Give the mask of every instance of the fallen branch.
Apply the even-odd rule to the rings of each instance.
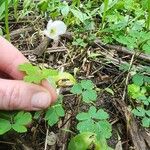
[[[131,55],[135,54],[134,53],[134,51],[131,51],[126,48],[122,46],[116,45],[105,44],[99,40],[95,40],[94,43],[95,44],[101,47],[103,47],[107,49],[112,49],[117,51],[120,52]],[[144,60],[148,62],[150,62],[150,55],[144,54],[136,54],[136,57],[142,60]]]

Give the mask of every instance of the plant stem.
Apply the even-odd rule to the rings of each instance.
[[[19,0],[14,0],[14,16],[17,21],[18,16],[17,13],[18,4]]]
[[[102,29],[104,26],[104,22],[106,17],[106,13],[108,8],[109,0],[104,0],[104,9],[102,19]]]
[[[148,11],[147,24],[147,29],[150,30],[150,0],[148,0]]]
[[[80,0],[73,0],[73,5],[77,7],[81,6],[80,5]]]
[[[7,40],[11,41],[10,40],[10,35],[9,30],[8,17],[8,0],[6,0],[5,3],[5,22],[6,36]]]

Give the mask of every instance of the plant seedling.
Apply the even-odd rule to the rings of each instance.
[[[63,96],[61,95],[59,95],[59,97],[57,101],[53,106],[49,107],[45,115],[45,120],[47,120],[49,125],[51,126],[55,125],[59,120],[61,116],[62,118],[65,114],[65,112],[62,106],[62,102]]]
[[[97,92],[94,90],[95,86],[91,80],[82,80],[81,82],[74,85],[72,86],[74,87],[72,87],[70,92],[74,94],[81,95],[83,101],[87,103],[89,103],[95,101],[96,101],[97,97]]]
[[[69,141],[68,150],[85,150],[89,149],[100,150],[111,150],[108,146],[105,138],[101,138],[100,140],[97,140],[96,135],[95,133],[89,132],[85,132],[81,133],[72,138],[70,142]]]
[[[32,117],[31,113],[27,112],[19,111],[21,112],[19,112],[14,116],[10,118],[12,119],[7,120],[9,119],[4,119],[0,118],[0,135],[1,135],[7,132],[12,129],[16,131],[17,132],[22,133],[27,131],[26,124],[27,126],[30,122],[31,124],[32,118]]]
[[[110,138],[112,129],[111,125],[107,120],[109,117],[108,113],[106,112],[102,109],[96,110],[97,109],[93,106],[91,106],[88,111],[89,112],[83,112],[79,113],[76,117],[79,122],[77,125],[77,129],[81,132],[79,133],[86,132],[92,132],[96,134],[98,139],[100,139],[102,136],[107,139]]]

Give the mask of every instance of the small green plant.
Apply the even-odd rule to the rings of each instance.
[[[19,66],[19,70],[24,72],[27,74],[24,77],[24,81],[37,84],[40,84],[42,80],[46,79],[47,80],[51,82],[56,85],[58,85],[60,80],[69,80],[73,85],[76,81],[72,75],[66,72],[59,72],[58,70],[50,69],[40,68],[37,66],[33,66],[32,64],[28,63],[24,63]]]
[[[37,66],[33,66],[32,64],[28,63],[24,63],[19,66],[19,70],[25,72],[24,81],[31,83],[39,84],[45,79],[47,80],[54,84],[54,86],[59,86],[59,81],[65,79],[69,80],[70,82],[74,84],[76,82],[73,76],[70,74],[66,72],[60,72],[56,70],[52,69],[46,69],[44,68],[42,69]],[[13,112],[9,114],[7,113],[9,112],[0,112],[0,116],[2,116],[0,119],[0,135],[1,135],[7,132],[12,129],[16,130],[15,131],[20,133],[28,131],[27,130],[26,125],[28,125],[32,120],[32,114],[28,112],[23,112],[21,111],[16,114],[18,115],[13,115]],[[62,97],[59,96],[59,98],[57,102],[52,106],[46,110],[45,119],[48,123],[51,127],[52,126],[58,122],[60,118],[64,116],[65,112],[62,106]],[[38,112],[36,115],[38,116]],[[11,118],[8,117],[11,116]]]
[[[146,110],[142,107],[136,107],[136,108],[132,110],[132,113],[136,116],[142,119],[142,126],[144,127],[148,127],[146,128],[150,127],[150,110]]]
[[[79,38],[75,39],[74,40],[72,43],[73,45],[82,47],[86,47],[87,44],[85,43],[83,39]]]
[[[87,103],[91,102],[96,101],[97,97],[97,93],[94,88],[95,88],[95,86],[91,80],[83,80],[79,83],[74,84],[72,88],[71,89],[71,93],[76,94],[80,96],[81,96],[82,100]]]
[[[95,110],[97,109],[93,106],[91,106],[88,111],[89,112],[83,112],[79,113],[76,117],[79,122],[77,125],[77,129],[81,132],[79,133],[86,132],[92,132],[96,134],[97,135],[97,139],[99,139],[99,141],[102,136],[107,139],[110,138],[112,129],[111,126],[111,125],[107,120],[109,117],[108,113],[106,113],[103,109]]]
[[[60,94],[59,97],[56,102],[55,104],[48,108],[48,110],[46,112],[45,116],[45,120],[49,122],[47,123],[51,126],[55,125],[59,120],[61,116],[62,118],[65,114],[64,108],[62,106],[62,100],[63,98]]]
[[[5,112],[1,113],[3,112],[0,113],[1,117],[3,116],[3,118],[0,118],[0,135],[1,135],[13,129],[14,130],[17,132],[22,133],[27,131],[26,125],[27,126],[30,122],[31,124],[32,118],[32,117],[31,113],[27,112],[20,111],[19,113],[18,111],[18,113],[14,115],[15,114],[9,114]]]
[[[137,73],[132,77],[132,81],[133,83],[128,85],[128,90],[129,96],[133,99],[135,103],[139,105],[138,106],[134,106],[136,107],[132,110],[132,113],[136,116],[141,119],[142,125],[144,127],[150,127],[150,109],[149,111],[150,98],[149,94],[150,90],[150,77],[139,72]]]
[[[101,138],[101,140],[97,140],[96,136],[97,135],[91,132],[85,132],[81,133],[72,138],[70,142],[69,141],[68,150],[85,150],[89,149],[98,150],[111,150],[110,146],[109,148],[108,146],[105,138]]]

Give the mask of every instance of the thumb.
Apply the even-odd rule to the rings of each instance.
[[[27,110],[39,110],[45,108],[46,108],[50,105],[53,100],[53,95],[51,94],[52,92],[47,90],[44,88],[40,86],[28,83],[26,83],[22,81],[10,80],[0,79],[0,109],[7,110],[20,110],[18,109]]]

